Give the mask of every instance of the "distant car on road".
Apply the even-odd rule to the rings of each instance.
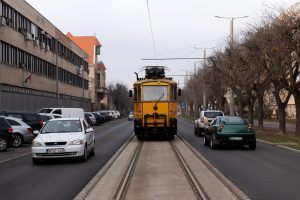
[[[21,120],[21,119],[13,117],[5,117],[5,118],[11,126],[13,130],[13,141],[12,146],[17,147],[21,146],[21,144],[26,143],[31,143],[33,139],[33,137],[32,128]]]
[[[204,131],[206,126],[208,126],[215,117],[220,116],[224,116],[224,113],[222,111],[216,110],[207,110],[205,111],[201,111],[200,114],[199,118],[196,118],[195,120],[194,127],[194,131],[195,135],[203,136]]]
[[[241,145],[239,146],[248,145],[250,150],[256,150],[256,138],[254,130],[252,125],[247,123],[247,121],[239,117],[235,116],[217,116],[205,130],[203,140],[205,146],[209,146],[213,149],[217,148],[220,145]]]
[[[89,154],[94,155],[95,151],[95,138],[94,131],[86,121],[84,118],[60,118],[49,120],[43,127],[40,132],[36,131],[38,135],[32,142],[32,160],[34,164],[38,164],[42,160],[46,159],[65,158],[78,158],[83,161],[87,160]]]
[[[12,144],[13,140],[13,130],[9,123],[7,121],[4,117],[0,117],[0,152],[5,151]]]
[[[79,117],[84,118],[84,112],[82,108],[42,108],[38,110],[37,113],[45,113],[61,115],[63,117],[70,118],[75,117]]]
[[[128,116],[128,121],[130,121],[134,120],[134,112],[130,112]]]

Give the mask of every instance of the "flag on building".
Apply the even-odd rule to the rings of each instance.
[[[32,74],[31,72],[30,75],[25,79],[24,83],[26,84],[30,81],[31,84],[31,80]]]

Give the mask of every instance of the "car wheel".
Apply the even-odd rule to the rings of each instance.
[[[249,149],[251,150],[255,150],[256,148],[256,142],[252,142],[254,143],[249,144]]]
[[[81,156],[80,161],[85,162],[87,161],[88,157],[87,149],[85,145],[84,152],[85,153]]]
[[[12,144],[13,147],[17,147],[21,146],[21,145],[23,141],[23,139],[21,135],[19,134],[15,134],[13,135],[14,139],[14,140]]]
[[[213,134],[210,141],[210,148],[212,149],[216,149],[217,147],[215,140],[215,136]]]
[[[204,133],[203,140],[203,142],[204,146],[208,146],[209,144],[209,142],[206,137]]]
[[[6,151],[8,144],[8,142],[6,138],[2,137],[0,137],[0,152]]]

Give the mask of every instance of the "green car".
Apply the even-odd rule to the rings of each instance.
[[[215,118],[205,130],[204,137],[203,141],[205,146],[209,145],[212,149],[216,149],[220,145],[241,145],[239,146],[248,145],[250,150],[256,150],[256,138],[254,130],[252,125],[247,123],[247,121],[239,117],[235,116],[219,116]]]

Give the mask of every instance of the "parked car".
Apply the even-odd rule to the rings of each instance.
[[[94,131],[86,121],[84,118],[58,118],[58,119],[50,119],[40,131],[34,131],[39,135],[32,141],[32,158],[33,164],[38,164],[42,160],[48,159],[67,158],[77,158],[82,161],[86,161],[88,159],[88,155],[94,155],[95,151],[95,138]]]
[[[84,118],[84,112],[82,108],[41,108],[35,113],[45,113],[61,115],[63,117],[69,118],[78,117]]]
[[[5,117],[5,118],[9,124],[10,124],[13,130],[13,141],[12,146],[17,147],[21,146],[21,144],[26,143],[31,143],[33,139],[33,137],[32,128],[21,120],[21,119],[14,117]]]
[[[4,117],[0,117],[0,152],[5,151],[6,151],[7,148],[12,145],[13,139],[13,130],[9,123],[7,121]]]
[[[206,126],[208,126],[215,117],[220,116],[224,116],[224,113],[222,111],[214,110],[208,110],[206,111],[201,111],[200,114],[199,118],[196,118],[195,120],[194,127],[194,131],[195,135],[203,136],[204,131]]]
[[[96,125],[99,125],[105,122],[106,121],[104,116],[103,116],[96,112],[92,112],[91,114],[93,114],[96,119]]]
[[[93,114],[89,112],[85,112],[84,115],[89,117],[90,118],[91,126],[98,124],[97,123],[96,118]]]
[[[214,149],[221,145],[249,145],[249,149],[253,150],[256,149],[256,138],[254,130],[252,125],[247,123],[247,121],[239,117],[235,116],[217,116],[205,130],[203,141],[204,145],[206,146],[210,145],[211,148]]]
[[[106,111],[99,111],[100,114],[104,116],[105,116],[106,120],[106,122],[110,121],[114,119],[110,112]]]
[[[43,125],[44,124],[42,119],[40,115],[35,113],[19,112],[10,112],[2,111],[1,113],[0,111],[0,115],[9,116],[19,118],[28,125],[33,129],[31,130],[40,130]]]
[[[92,122],[88,114],[85,113],[84,115],[85,119],[90,126],[92,126]]]
[[[130,112],[128,116],[128,121],[130,121],[134,120],[134,112]]]

